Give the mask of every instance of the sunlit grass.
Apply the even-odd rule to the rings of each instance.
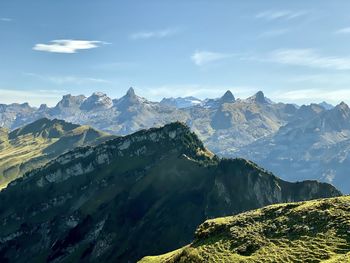
[[[259,262],[350,262],[350,196],[288,204],[274,205],[234,216],[209,220],[202,224],[196,231],[196,239],[191,245],[164,255],[147,257],[141,261],[146,263],[159,262],[238,262],[246,263]]]

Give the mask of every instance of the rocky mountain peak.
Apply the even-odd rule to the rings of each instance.
[[[329,109],[329,113],[326,115],[332,122],[337,121],[340,123],[345,120],[346,121],[350,120],[350,109],[348,105],[344,102],[339,103],[337,106],[330,110]],[[347,124],[348,127],[350,124],[350,122],[348,126]]]
[[[227,90],[224,95],[220,98],[221,103],[231,103],[235,102],[235,98],[231,91],[229,90]]]
[[[136,95],[134,90],[133,87],[130,87],[127,92],[126,95],[126,96],[131,97],[135,97]]]
[[[266,101],[264,93],[262,91],[258,91],[255,95],[255,101],[261,103],[265,103],[268,101]]]
[[[127,109],[129,107],[136,104],[139,104],[146,101],[147,100],[142,98],[138,96],[137,96],[133,88],[131,87],[130,87],[125,95],[119,99],[118,99],[114,101],[114,105],[121,111],[123,111]]]
[[[74,96],[70,94],[66,94],[68,95],[63,95],[62,100],[55,106],[58,107],[69,107],[79,105],[87,98],[83,95]]]
[[[39,111],[47,111],[45,110],[49,109],[47,105],[48,104],[41,104],[38,110]]]
[[[258,91],[257,93],[247,99],[247,101],[253,102],[261,104],[264,104],[271,103],[271,101],[265,97],[264,93],[262,91]]]
[[[87,110],[88,111],[98,109],[107,109],[112,107],[113,106],[113,102],[111,98],[108,97],[105,93],[99,92],[95,92],[83,102],[80,108],[83,110]]]
[[[335,107],[338,109],[344,111],[350,111],[349,106],[343,101]]]
[[[328,103],[325,101],[322,102],[317,105],[319,105],[326,109],[327,110],[329,110],[335,107],[333,105]]]

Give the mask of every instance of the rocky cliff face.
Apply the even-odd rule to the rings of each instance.
[[[182,123],[173,123],[163,127],[140,131],[131,135],[114,139],[94,147],[83,147],[67,153],[52,161],[45,166],[29,173],[14,182],[0,193],[0,261],[5,262],[10,259],[16,262],[134,262],[147,254],[158,254],[181,246],[191,241],[193,232],[198,224],[208,218],[232,214],[278,202],[293,201],[341,195],[333,186],[312,181],[297,184],[285,182],[248,161],[241,159],[219,159],[204,147],[202,142]]]

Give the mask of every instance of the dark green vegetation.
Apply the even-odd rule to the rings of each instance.
[[[42,168],[35,170],[16,180],[0,193],[0,262],[134,262],[146,255],[160,254],[185,245],[193,240],[193,232],[200,223],[209,218],[234,214],[274,203],[296,201],[341,195],[332,185],[310,181],[289,184],[248,161],[241,159],[219,159],[206,149],[198,138],[182,123],[173,123],[157,129],[144,130],[128,136],[114,139],[93,147],[78,148],[59,157]]]
[[[86,145],[97,144],[113,137],[90,127],[72,124],[61,120],[51,120],[44,118],[10,132],[0,127],[0,189],[6,187],[8,183],[17,178],[22,176],[26,172],[45,164],[49,161],[57,157],[61,154],[76,147]]]
[[[195,233],[195,241],[188,246],[161,256],[147,257],[140,262],[145,263],[208,262],[308,262],[350,262],[350,196],[324,199],[312,201],[275,205],[229,217],[220,218],[207,221],[200,226]]]

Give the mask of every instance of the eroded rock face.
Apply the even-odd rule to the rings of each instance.
[[[134,262],[148,254],[159,254],[181,246],[191,241],[193,232],[198,225],[208,218],[235,214],[247,210],[278,202],[294,201],[324,197],[335,196],[340,194],[334,187],[316,182],[288,183],[274,176],[250,162],[243,159],[219,159],[204,147],[202,142],[183,123],[173,123],[160,128],[141,131],[131,135],[110,140],[94,147],[82,147],[64,154],[41,168],[28,173],[24,178],[14,181],[10,186],[0,193],[0,234],[0,261],[5,261],[10,258],[18,262],[24,259],[29,262],[39,254],[48,262],[61,262],[75,256],[82,262],[88,257],[90,262]],[[38,242],[26,242],[35,236]]]

